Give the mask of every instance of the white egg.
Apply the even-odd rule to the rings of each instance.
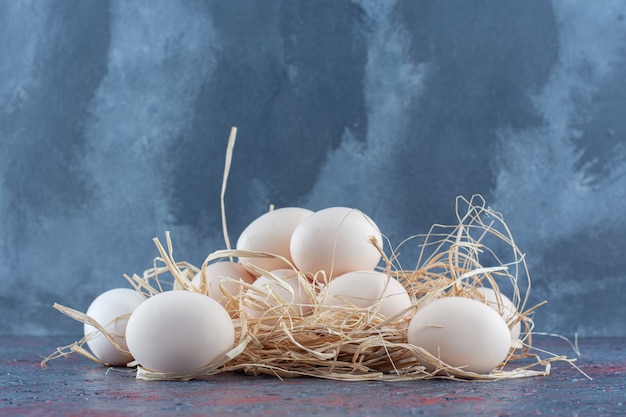
[[[370,308],[387,319],[399,314],[411,307],[411,300],[405,288],[395,279],[382,272],[372,271],[353,271],[336,277],[326,286],[321,291],[319,297],[321,304],[329,306],[354,306],[364,309]]]
[[[312,285],[308,286],[309,292],[307,289],[307,283],[301,281],[296,272],[290,269],[271,270],[271,275],[281,280],[280,281],[264,276],[259,277],[252,286],[260,291],[259,293],[249,288],[242,307],[249,318],[259,319],[265,315],[273,316],[287,314],[293,317],[305,316],[311,313],[315,298],[314,289]],[[276,320],[267,320],[265,324],[272,324]]]
[[[242,285],[227,278],[250,284],[257,278],[244,268],[241,264],[227,261],[221,261],[206,265],[205,271],[205,280],[203,283],[201,271],[196,274],[192,280],[192,285],[206,295],[225,305],[228,300],[227,296],[223,293],[220,286],[231,295],[235,297],[242,291]]]
[[[207,296],[190,291],[172,290],[155,295],[143,302],[132,314],[127,325],[126,338],[128,347],[137,362],[143,367],[153,371],[185,374],[192,372],[220,358],[233,347],[235,334],[233,323],[228,313],[218,302]]]
[[[96,297],[88,307],[86,314],[99,323],[110,334],[123,350],[127,350],[125,338],[126,327],[130,314],[144,301],[144,297],[135,290],[126,288],[116,288],[105,292]],[[98,332],[97,336],[87,342],[88,347],[95,356],[103,362],[109,365],[118,366],[125,365],[133,360],[131,355],[119,350],[101,333],[94,327],[88,324],[84,324],[83,328],[85,336],[94,332]]]
[[[281,256],[293,263],[290,251],[290,242],[293,231],[304,220],[314,212],[303,208],[293,207],[286,207],[270,211],[260,216],[247,226],[241,234],[236,244],[236,249],[248,251],[265,252]],[[249,263],[268,271],[279,269],[290,268],[288,264],[279,258],[245,257],[239,257],[239,262],[246,267]],[[250,271],[256,275],[260,274]]]
[[[407,337],[409,343],[422,348],[448,365],[462,368],[467,371],[483,374],[490,372],[502,362],[508,354],[511,344],[511,336],[507,324],[497,312],[482,302],[473,299],[461,297],[447,297],[435,300],[418,310],[411,320],[408,329]],[[424,366],[430,371],[435,371],[434,366],[425,363]]]
[[[341,275],[351,271],[366,270],[374,270],[381,258],[380,253],[372,243],[370,239],[374,238],[379,247],[383,246],[382,235],[375,223],[367,215],[356,209],[341,207],[331,207],[316,212],[300,223],[293,233],[290,244],[291,254],[296,265],[302,271],[313,273],[324,271],[327,278]]]
[[[482,301],[495,310],[500,314],[510,328],[511,333],[512,343],[517,346],[521,343],[519,339],[521,331],[521,323],[518,319],[518,312],[513,302],[506,296],[500,293],[498,297],[492,288],[480,287],[475,289],[478,294],[478,299]]]

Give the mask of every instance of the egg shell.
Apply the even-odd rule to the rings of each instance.
[[[383,245],[381,232],[372,219],[362,212],[356,209],[344,207],[331,207],[316,212],[300,223],[293,232],[290,245],[291,254],[296,265],[302,271],[313,273],[323,271],[327,279],[353,271],[368,270],[374,270],[382,257],[371,241],[373,237],[381,249]]]
[[[115,288],[102,293],[94,299],[85,313],[100,324],[112,336],[122,349],[128,350],[125,338],[126,327],[130,314],[144,301],[144,297],[135,290],[126,288]],[[97,336],[87,342],[88,347],[95,356],[106,364],[114,366],[123,366],[134,359],[131,355],[119,350],[101,333],[94,327],[85,323],[83,329],[85,336],[93,332],[98,332]]]
[[[297,207],[284,207],[267,212],[256,219],[245,228],[237,240],[236,250],[263,252],[281,256],[294,263],[290,252],[290,242],[292,234],[296,227],[313,213],[311,210]],[[244,267],[251,264],[267,271],[290,268],[289,264],[279,258],[245,257],[239,257],[239,261]],[[254,275],[259,276],[257,272],[250,270]]]
[[[509,329],[505,321],[494,309],[479,301],[463,297],[447,297],[435,300],[417,311],[411,320],[408,329],[407,338],[409,343],[422,348],[448,365],[461,368],[466,371],[482,374],[488,374],[505,359],[509,352],[511,344],[511,337]],[[427,370],[435,371],[434,365],[423,363]]]
[[[198,272],[192,280],[192,285],[205,294],[224,305],[227,303],[228,299],[219,286],[223,286],[228,293],[235,297],[242,291],[242,285],[232,281],[235,280],[250,284],[254,282],[256,277],[238,263],[227,261],[220,261],[214,263],[208,264],[205,269],[205,274],[206,280],[203,284],[202,277],[202,271]]]
[[[127,325],[126,338],[129,350],[141,366],[153,371],[180,374],[190,373],[220,358],[234,346],[234,326],[229,314],[218,302],[207,296],[195,292],[180,290],[171,290],[153,296],[142,303],[132,314]]]
[[[406,289],[395,279],[382,272],[374,271],[353,271],[336,277],[326,286],[321,290],[319,298],[322,305],[331,306],[354,306],[365,309],[370,308],[386,318],[391,318],[410,308],[412,304]]]
[[[251,290],[247,291],[247,299],[244,299],[243,308],[249,318],[260,319],[267,311],[271,309],[270,315],[288,314],[291,316],[304,316],[310,314],[312,310],[312,306],[315,301],[307,291],[304,286],[305,285],[298,276],[296,271],[289,269],[274,270],[270,272],[272,276],[281,280],[281,283],[274,279],[264,276],[259,277],[252,285],[252,286],[261,290],[266,296]],[[276,297],[283,300],[287,304],[282,304],[278,302]],[[271,324],[276,320],[267,320],[265,324]],[[258,308],[263,306],[263,311]],[[286,285],[289,289],[286,288],[282,285]]]
[[[478,293],[478,299],[497,311],[502,317],[510,328],[511,333],[512,343],[519,347],[521,342],[519,339],[521,332],[521,323],[518,319],[518,311],[514,304],[508,297],[501,293],[498,296],[493,288],[479,287],[474,290]]]

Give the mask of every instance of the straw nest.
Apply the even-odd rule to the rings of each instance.
[[[470,200],[458,196],[456,203],[456,225],[433,225],[428,234],[412,236],[386,252],[379,248],[384,264],[380,269],[405,287],[413,301],[413,307],[396,317],[384,318],[378,315],[375,308],[331,307],[312,300],[311,313],[305,316],[296,313],[299,306],[291,304],[274,293],[263,293],[259,288],[240,282],[245,288],[239,295],[233,296],[222,288],[226,300],[225,307],[233,319],[236,337],[235,347],[218,361],[188,374],[170,374],[154,372],[137,365],[137,379],[191,380],[226,372],[243,372],[247,374],[269,374],[279,377],[306,376],[339,380],[414,380],[436,378],[472,380],[497,380],[550,374],[551,362],[574,360],[534,348],[532,343],[534,310],[541,305],[528,306],[530,279],[524,256],[517,246],[501,214],[488,207],[481,196],[473,196]],[[407,342],[406,327],[412,314],[425,304],[439,298],[453,296],[475,297],[476,289],[483,286],[493,288],[497,295],[503,287],[517,308],[514,322],[521,322],[520,344],[512,347],[506,359],[490,374],[478,374],[447,365],[423,349]],[[203,292],[204,286],[191,286],[191,279],[212,262],[240,257],[275,257],[275,254],[224,249],[211,253],[199,267],[183,261],[175,261],[171,234],[166,233],[165,248],[157,238],[153,240],[159,253],[152,266],[141,275],[125,276],[126,280],[146,298],[168,290]],[[99,333],[95,332],[76,342],[60,348],[41,362],[44,367],[49,360],[76,352],[102,364],[83,345]],[[55,303],[56,309],[78,321],[91,324],[119,349],[123,350],[115,336],[108,333],[102,325],[83,313]],[[303,289],[314,296],[327,280],[321,273],[314,277],[297,271]],[[416,266],[410,270],[401,267],[398,255],[403,248],[417,244],[418,250]],[[234,138],[231,134],[222,190],[222,205]],[[259,318],[250,318],[243,307],[245,303],[264,312]],[[258,272],[286,288],[284,281],[268,272],[257,268]],[[223,220],[226,248],[230,246]],[[250,297],[254,291],[262,297]],[[259,302],[259,298],[270,301]]]
[[[544,359],[532,347],[533,312],[539,305],[527,308],[530,280],[524,257],[516,245],[501,215],[488,207],[479,195],[471,199],[457,198],[457,225],[434,225],[426,235],[412,236],[396,248],[395,253],[410,240],[421,239],[418,269],[406,270],[398,267],[396,254],[387,255],[382,251],[385,273],[402,283],[414,301],[413,307],[397,317],[381,318],[373,308],[329,307],[313,301],[312,313],[303,317],[295,313],[299,305],[290,304],[279,296],[241,282],[246,288],[236,297],[224,290],[227,309],[234,321],[236,333],[235,347],[224,358],[192,373],[181,375],[160,373],[137,367],[137,377],[143,379],[191,380],[223,372],[242,371],[248,374],[271,374],[279,377],[306,376],[342,380],[405,380],[437,378],[496,380],[549,374],[551,363],[556,360],[573,361],[547,352]],[[513,292],[512,300],[519,312],[514,320],[522,323],[521,343],[511,348],[510,354],[497,369],[488,374],[477,374],[446,365],[420,347],[409,344],[406,339],[406,325],[412,313],[426,303],[438,298],[452,296],[473,296],[476,289],[483,286],[492,287],[498,294],[503,283]],[[125,277],[136,290],[147,298],[170,289],[201,292],[202,288],[191,286],[191,279],[209,263],[234,257],[273,257],[269,253],[222,250],[211,253],[200,267],[174,260],[171,235],[166,232],[166,248],[157,238],[153,239],[161,256],[155,258],[153,267],[143,273]],[[83,313],[55,303],[55,308],[76,320],[93,325],[121,350],[114,336],[107,333],[103,326]],[[102,363],[81,346],[96,335],[91,333],[79,341],[59,349],[44,361],[76,352]],[[318,275],[316,279],[299,272],[300,283],[305,291],[316,294],[326,278]],[[486,245],[486,240],[508,250],[509,261],[505,261]],[[264,312],[260,318],[250,319],[242,307],[245,303]],[[283,286],[284,282],[267,271],[256,269],[263,275]],[[521,293],[520,276],[524,277],[526,290]],[[485,267],[481,258],[486,258],[493,263]],[[250,292],[259,292],[262,297],[250,297]],[[270,301],[259,303],[258,298]],[[425,368],[437,370],[429,372]]]

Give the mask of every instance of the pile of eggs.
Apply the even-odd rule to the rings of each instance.
[[[372,219],[358,209],[333,207],[314,212],[303,208],[288,207],[268,211],[248,225],[237,240],[236,249],[247,256],[239,256],[236,261],[222,260],[208,264],[189,282],[193,290],[171,290],[146,298],[135,290],[119,288],[104,292],[92,302],[86,314],[104,326],[117,343],[117,347],[90,325],[83,326],[89,348],[98,359],[110,365],[122,366],[134,361],[150,371],[172,374],[191,373],[221,358],[234,347],[236,337],[233,318],[243,314],[247,319],[272,325],[277,316],[287,314],[291,317],[312,315],[315,309],[360,309],[371,312],[397,326],[398,332],[405,332],[407,343],[422,348],[446,365],[481,374],[489,373],[503,362],[516,346],[520,333],[519,313],[508,298],[485,287],[477,288],[472,297],[448,296],[417,305],[399,281],[378,270],[383,242],[381,232]],[[229,311],[229,297],[242,300],[237,312]],[[428,371],[435,371],[437,366],[424,364]]]

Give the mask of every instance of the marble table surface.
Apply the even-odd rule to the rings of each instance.
[[[207,380],[184,382],[136,380],[134,370],[102,367],[78,355],[51,361],[45,370],[39,366],[42,357],[53,352],[55,348],[72,342],[72,337],[0,336],[0,415],[5,416],[117,416],[205,415],[228,416],[255,415],[284,417],[301,415],[346,416],[448,416],[455,415],[512,416],[546,415],[567,416],[626,416],[626,338],[591,338],[579,340],[580,355],[575,362],[580,371],[566,362],[555,362],[548,376],[488,382],[437,380],[398,382],[346,382],[303,377],[282,380],[271,376],[252,376],[240,374],[218,374]],[[539,348],[542,342],[553,351],[572,357],[577,356],[566,342],[551,340],[534,341]]]

